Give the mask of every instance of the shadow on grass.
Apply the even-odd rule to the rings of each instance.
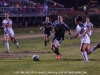
[[[83,61],[85,59],[71,59],[63,58],[60,60],[69,61]],[[100,59],[89,59],[89,61],[100,61]]]

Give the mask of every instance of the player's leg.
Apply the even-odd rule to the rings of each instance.
[[[47,34],[44,34],[44,43],[46,47],[47,45]]]
[[[17,40],[16,41],[15,37],[10,37],[13,43],[15,43],[17,47],[17,50],[19,48],[19,44]]]
[[[97,48],[100,48],[100,44],[98,42],[94,47],[90,49],[90,51],[91,53],[95,51]]]
[[[15,43],[17,47],[17,50],[19,48],[19,44],[17,40],[15,39],[14,35],[14,31],[13,30],[9,30],[9,35],[13,43]]]
[[[9,46],[9,41],[8,43],[9,39],[9,35],[7,34],[4,35],[5,40],[6,52],[7,53],[11,52],[10,51]]]
[[[85,50],[89,56],[90,53],[91,55],[90,47],[88,44]]]
[[[52,42],[51,45],[51,49],[56,55],[55,49],[54,42]]]
[[[57,55],[56,58],[57,59],[58,59],[62,56],[61,55],[59,51],[59,50],[58,46],[59,48],[61,41],[62,43],[62,38],[58,39],[60,40],[56,39],[55,38],[54,45],[55,51]]]
[[[60,54],[58,48],[58,44],[57,46],[58,42],[54,41],[53,43],[52,41],[51,48],[55,54],[59,55]]]
[[[59,54],[57,44],[56,37],[54,37],[52,42],[51,45],[51,51],[52,49],[55,54]]]
[[[82,43],[81,45],[81,49],[82,55],[84,59],[85,62],[89,62],[88,59],[87,55],[86,48],[88,45],[87,43]]]
[[[50,38],[51,32],[48,32],[47,37],[47,42],[49,42]]]
[[[90,49],[89,44],[86,48],[86,51],[88,55],[95,51],[97,48],[100,48],[100,44],[96,44],[93,48]]]

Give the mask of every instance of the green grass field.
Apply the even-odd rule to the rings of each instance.
[[[1,40],[0,43],[0,75],[100,75],[100,49],[98,49],[92,54],[88,56],[89,60],[89,63],[84,63],[82,55],[79,49],[80,41],[81,40],[75,39],[71,40],[67,39],[71,36],[67,35],[66,34],[65,39],[61,44],[59,48],[62,55],[62,57],[58,60],[55,59],[55,55],[50,48],[51,43],[51,39],[50,42],[49,41],[48,45],[46,48],[44,45],[43,37],[33,38],[22,39],[18,39],[18,40],[20,44],[20,48],[18,49],[17,50],[15,44],[12,43],[11,40],[9,41],[10,45],[10,48],[11,52],[9,53],[5,53],[6,48],[5,50],[4,40]],[[14,29],[16,36],[26,35],[27,36],[31,34],[30,33],[31,29],[33,32],[34,33],[30,35],[33,35],[38,34],[42,34],[43,32],[37,28],[33,28],[35,27],[31,28],[16,28]],[[92,47],[98,42],[100,42],[100,30],[99,28],[95,28],[92,36],[91,37],[91,47]],[[33,62],[32,57],[34,54],[38,54],[40,56],[40,60],[38,61],[34,61]],[[3,38],[3,31],[1,31],[0,34],[0,38]],[[73,30],[72,32],[73,34],[71,35],[74,35],[75,30]],[[52,40],[52,37],[51,38]]]

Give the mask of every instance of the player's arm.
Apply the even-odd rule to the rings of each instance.
[[[12,27],[12,20],[9,20],[8,23],[4,23],[3,22],[4,26],[8,27]]]
[[[12,24],[4,23],[4,25],[8,27],[12,27]]]
[[[93,30],[93,24],[91,22],[91,29],[89,30]]]
[[[4,29],[5,25],[3,22],[1,27],[3,27]]]
[[[78,37],[79,34],[76,34],[75,36],[68,38],[71,40]]]
[[[69,31],[69,35],[71,35],[71,30],[64,22],[64,26],[67,28],[65,29]]]
[[[43,27],[41,25],[39,29],[41,30]]]
[[[82,34],[77,37],[81,38],[86,35],[89,31],[87,28],[86,31]]]
[[[69,35],[71,35],[71,30],[69,30]]]
[[[53,33],[55,31],[55,27],[57,23],[57,21],[53,22],[55,23],[52,23],[53,29]]]

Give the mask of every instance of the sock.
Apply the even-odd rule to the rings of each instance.
[[[83,53],[82,51],[82,55],[83,57],[85,62],[88,62],[88,59],[86,51],[84,51]]]
[[[19,45],[17,40],[14,40],[14,43],[18,46]]]
[[[58,55],[60,55],[58,47],[55,47],[55,53]]]
[[[46,47],[47,45],[47,41],[44,41],[45,45]]]
[[[90,51],[91,53],[95,51],[95,50],[99,47],[95,46],[94,47],[90,49]]]
[[[7,52],[9,49],[9,43],[7,42],[5,44]]]

